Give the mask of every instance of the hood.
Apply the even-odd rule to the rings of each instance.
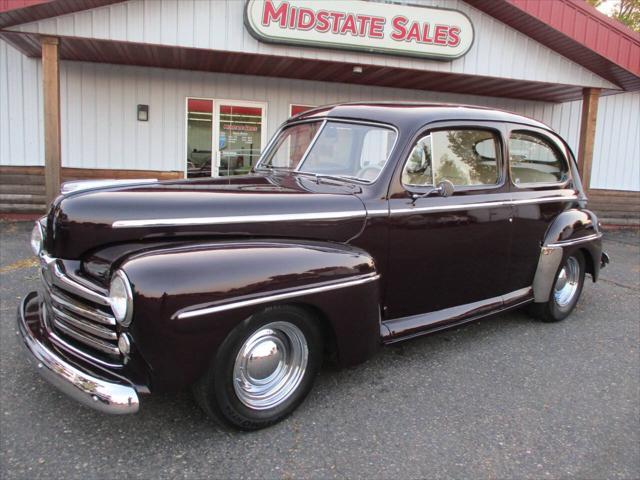
[[[257,174],[246,176],[150,183],[123,187],[100,188],[74,192],[60,197],[55,201],[49,214],[45,248],[55,258],[78,259],[88,252],[109,245],[127,242],[154,242],[172,240],[261,237],[310,239],[344,242],[357,235],[362,229],[366,214],[363,204],[357,196],[358,187],[348,184],[319,181],[302,175]]]

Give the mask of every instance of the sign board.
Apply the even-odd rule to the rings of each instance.
[[[474,34],[472,25],[468,17],[460,11],[447,9],[354,0],[349,1],[327,0],[313,2],[306,0],[248,0],[246,4],[245,23],[250,33],[258,39],[267,42],[354,50],[441,59],[453,59],[464,55],[472,45]]]

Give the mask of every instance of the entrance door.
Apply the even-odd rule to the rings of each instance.
[[[185,173],[187,178],[227,176],[245,174],[256,164],[266,140],[266,130],[265,125],[266,105],[262,103],[235,101],[222,101],[200,98],[187,98],[186,169]]]
[[[247,174],[258,161],[265,139],[265,133],[264,122],[265,108],[264,104],[231,101],[227,101],[217,103],[217,129],[216,127],[218,153],[217,164],[212,170],[212,176],[223,176]]]

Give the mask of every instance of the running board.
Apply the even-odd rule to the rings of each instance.
[[[393,319],[382,322],[380,332],[383,343],[391,343],[440,330],[450,328],[513,308],[520,306],[533,301],[533,290],[531,286],[507,294],[476,302],[428,313]]]

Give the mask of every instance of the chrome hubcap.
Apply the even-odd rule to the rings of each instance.
[[[575,257],[569,257],[565,265],[559,272],[554,288],[554,298],[557,305],[562,308],[568,306],[573,300],[578,290],[580,273],[579,263]]]
[[[299,328],[289,322],[274,322],[264,326],[250,336],[241,347],[236,358],[234,368],[234,390],[239,400],[249,408],[260,410],[276,407],[290,397],[300,384],[306,370],[308,359],[308,346],[303,333]]]

